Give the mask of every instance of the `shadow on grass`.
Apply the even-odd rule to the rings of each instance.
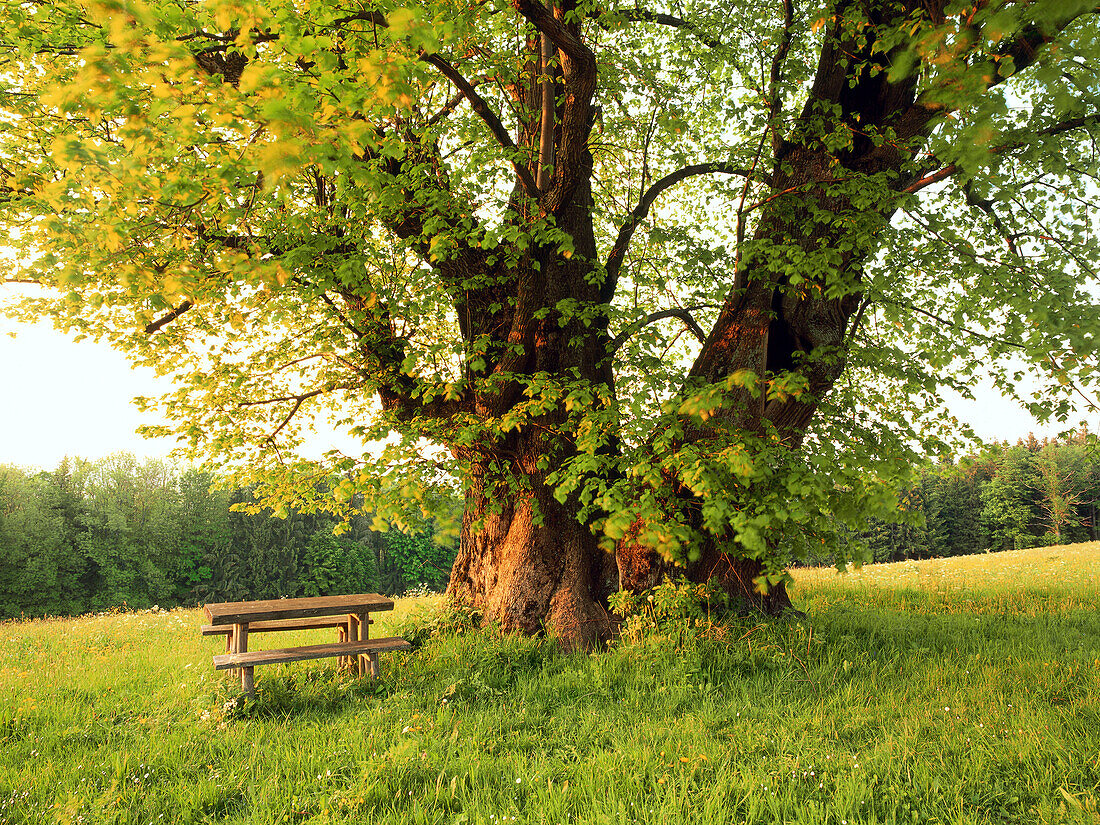
[[[823,703],[882,679],[902,683],[914,673],[939,673],[938,678],[952,678],[968,659],[1051,660],[1085,666],[1100,646],[1100,615],[1091,610],[1021,614],[975,599],[972,612],[959,600],[944,611],[933,593],[900,590],[873,602],[846,597],[811,606],[808,619],[737,618],[720,626],[717,638],[654,634],[634,644],[619,643],[596,654],[564,653],[552,639],[503,636],[492,630],[444,634],[428,640],[415,652],[386,657],[381,680],[357,679],[335,668],[279,667],[258,675],[256,696],[231,708],[226,718],[326,718],[361,712],[368,706],[393,705],[428,713],[450,706],[496,712],[520,705],[532,714],[550,717],[564,713],[625,714],[628,707],[648,708],[667,719],[691,713],[701,703],[753,703],[765,696],[785,706]],[[216,701],[233,700],[232,683],[227,681]],[[1067,682],[1067,696],[1076,688]]]
[[[246,697],[236,691],[237,684],[229,678],[220,684],[214,700],[223,710],[227,719],[249,719],[309,718],[317,720],[340,717],[352,711],[359,712],[365,703],[384,701],[394,690],[394,676],[359,679],[337,668],[287,668],[274,669],[257,675],[254,696]]]

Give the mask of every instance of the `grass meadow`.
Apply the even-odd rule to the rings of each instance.
[[[871,567],[841,576],[830,570],[797,570],[793,596],[807,620],[735,620],[718,638],[689,639],[678,649],[659,634],[594,655],[563,654],[547,639],[502,638],[487,631],[439,635],[414,652],[384,655],[378,682],[351,680],[327,660],[256,669],[256,700],[241,702],[228,675],[213,672],[210,658],[224,642],[199,636],[199,610],[12,622],[0,625],[0,825],[68,823],[429,823],[493,825],[520,823],[793,823],[840,825],[863,823],[1100,823],[1100,543]],[[389,635],[420,612],[422,625],[439,600],[405,600],[376,630]],[[275,647],[318,640],[317,632],[252,639]]]

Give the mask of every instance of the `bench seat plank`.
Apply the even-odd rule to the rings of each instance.
[[[249,633],[262,632],[291,631],[311,629],[342,628],[346,626],[348,620],[343,616],[332,616],[330,617],[320,617],[272,621],[256,621],[249,624]],[[201,634],[205,636],[226,635],[232,633],[232,625],[201,625]]]
[[[395,650],[409,650],[413,646],[401,637],[388,637],[354,642],[346,642],[314,645],[282,649],[263,650],[217,655],[213,656],[214,668],[218,670],[301,661],[340,656],[353,656]]]

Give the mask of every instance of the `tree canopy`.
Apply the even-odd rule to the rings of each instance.
[[[24,313],[51,315],[61,327],[109,339],[176,380],[177,391],[160,400],[185,448],[263,484],[267,501],[348,513],[357,503],[399,523],[432,484],[459,478],[467,504],[450,590],[511,630],[549,629],[580,644],[608,635],[606,596],[618,588],[642,590],[673,572],[710,579],[766,611],[785,608],[784,566],[839,534],[895,512],[907,454],[940,450],[951,429],[940,404],[945,388],[966,390],[987,369],[1009,395],[1030,369],[1044,377],[1038,396],[1023,399],[1042,417],[1065,419],[1096,384],[1099,28],[1096,0],[788,0],[775,4],[663,2],[620,6],[592,0],[427,0],[414,6],[359,0],[168,0],[85,2],[4,4],[0,134],[2,213],[22,256],[18,279],[58,286],[59,296],[26,301]],[[377,450],[307,463],[293,453],[309,412],[323,409]]]

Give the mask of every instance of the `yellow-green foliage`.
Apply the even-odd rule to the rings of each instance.
[[[139,613],[0,624],[0,823],[441,823],[803,823],[813,825],[872,823],[1056,823],[1096,825],[1100,792],[1100,543],[948,560],[865,568],[849,577],[818,570],[796,571],[793,593],[808,620],[735,620],[724,640],[698,636],[680,650],[660,644],[620,645],[598,655],[565,655],[546,639],[503,638],[488,631],[429,637],[415,653],[386,655],[379,683],[353,681],[325,662],[257,669],[257,698],[245,703],[209,662],[222,640],[199,638],[200,612]],[[417,610],[440,607],[408,599],[372,630],[388,635]],[[317,638],[304,633],[278,637],[278,645]]]

